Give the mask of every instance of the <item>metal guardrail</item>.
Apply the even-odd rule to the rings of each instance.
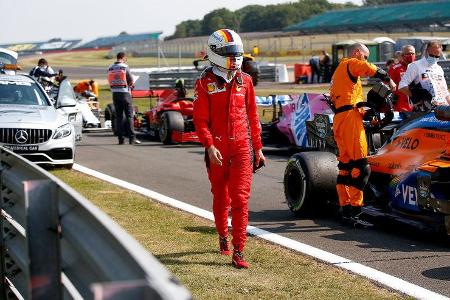
[[[184,83],[186,88],[193,88],[196,80],[200,75],[202,71],[196,70],[195,68],[189,69],[179,69],[179,71],[175,68],[170,70],[154,71],[148,73],[149,83],[150,89],[167,88],[174,88],[176,79],[184,79]],[[259,66],[260,70],[259,81],[274,82],[278,81],[278,76],[277,71],[275,66]]]
[[[186,88],[193,88],[195,84],[196,79],[200,76],[201,72],[193,68],[192,70],[186,70],[184,69],[180,70],[158,71],[148,73],[150,85],[150,89],[161,88],[173,88],[177,79],[184,79],[184,84]]]
[[[438,64],[439,65],[441,66],[444,72],[444,76],[446,80],[447,86],[449,86],[450,84],[450,60],[445,60],[447,61],[439,61]]]
[[[1,207],[0,230],[0,299],[109,299],[191,299],[190,293],[149,253],[104,213],[87,200],[54,176],[10,151],[0,147],[0,201]]]

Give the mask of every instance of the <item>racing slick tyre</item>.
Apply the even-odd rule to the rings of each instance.
[[[105,109],[104,116],[105,120],[110,120],[112,119],[112,115],[115,114],[115,109],[113,104],[111,103],[107,105]]]
[[[284,175],[284,192],[289,209],[296,215],[300,215],[313,212],[318,212],[327,202],[337,202],[336,189],[336,181],[338,173],[338,162],[336,157],[333,153],[327,152],[305,152],[295,154],[289,160]]]
[[[174,143],[172,136],[174,131],[184,132],[184,121],[183,117],[181,113],[177,111],[165,111],[161,116],[161,120],[159,130],[159,137],[162,143],[166,144],[166,145]]]
[[[259,73],[255,73],[257,74],[250,74],[252,78],[253,84],[255,86],[257,86],[259,81]]]
[[[110,120],[111,122],[111,127],[114,135],[117,135],[117,131],[115,122],[116,118],[115,109],[113,104],[111,103],[107,105],[105,109],[105,121]]]
[[[115,107],[114,109],[114,104],[111,103],[107,105],[105,109],[105,120],[111,120],[111,128],[113,132],[114,135],[117,136],[116,116]],[[122,125],[122,128],[126,128],[126,119],[124,114]],[[126,130],[124,134],[126,135],[124,136],[129,136],[129,130]],[[101,126],[100,124],[99,128]]]

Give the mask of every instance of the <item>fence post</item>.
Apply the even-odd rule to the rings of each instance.
[[[178,54],[178,68],[180,71],[181,67],[181,49],[179,44],[177,44]]]
[[[6,272],[5,257],[6,249],[4,233],[4,224],[3,217],[4,216],[0,215],[0,273],[0,278],[1,282],[0,283],[0,299],[7,299],[6,297],[7,293],[6,280]],[[3,211],[4,206],[3,197],[3,167],[0,163],[0,212]]]
[[[27,228],[27,238],[30,263],[30,277],[31,299],[36,300],[54,299],[58,300],[63,298],[61,279],[61,262],[60,239],[60,232],[57,190],[56,184],[50,180],[31,180],[29,181],[24,181],[25,203]]]
[[[278,49],[277,45],[277,41],[275,38],[274,43],[274,52],[275,54],[274,59],[275,67],[274,78],[274,82],[277,82],[278,80],[278,73],[277,62],[278,52],[277,54]]]

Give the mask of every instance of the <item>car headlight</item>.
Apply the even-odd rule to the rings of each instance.
[[[72,125],[70,124],[66,124],[57,128],[54,135],[53,134],[53,139],[60,139],[66,137],[70,135],[72,131]]]

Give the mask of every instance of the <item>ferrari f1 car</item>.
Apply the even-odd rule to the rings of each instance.
[[[380,130],[366,130],[370,152],[368,159],[372,172],[364,193],[365,205],[362,210],[361,219],[373,223],[377,218],[389,219],[424,229],[432,229],[436,231],[443,231],[450,235],[450,106],[442,106],[428,112],[413,113],[404,121],[394,121]],[[337,205],[337,198],[335,186],[338,172],[336,155],[337,149],[333,138],[332,125],[333,114],[316,114],[313,121],[307,121],[308,144],[313,151],[298,153],[291,157],[285,170],[284,179],[284,192],[290,210],[297,215],[313,210],[317,211],[328,205]]]
[[[154,137],[158,138],[165,144],[171,144],[191,142],[199,142],[195,129],[193,121],[193,99],[185,97],[185,91],[181,86],[173,89],[154,90],[142,91],[132,94],[133,98],[143,98],[156,99],[156,105],[151,109],[142,113],[140,112],[135,112],[134,117],[134,125],[135,131]],[[113,104],[108,104],[105,110],[105,119],[110,120],[114,134],[117,134],[116,127],[116,114]]]

